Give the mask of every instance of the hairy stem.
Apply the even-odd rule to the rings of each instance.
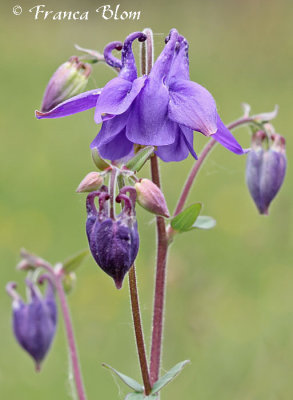
[[[163,217],[158,216],[156,219],[157,225],[157,260],[155,284],[154,301],[152,332],[151,354],[150,365],[150,377],[152,386],[157,381],[159,377],[162,348],[163,327],[164,317],[165,291],[166,277],[166,267],[168,243],[166,232],[165,222]],[[151,170],[152,180],[160,189],[160,181],[158,161],[157,157],[155,154],[151,159]]]
[[[140,312],[138,292],[137,288],[136,279],[136,275],[135,266],[133,265],[129,272],[129,283],[131,303],[132,312],[137,348],[141,370],[142,378],[144,383],[145,393],[147,395],[149,395],[151,391],[151,387],[148,367],[145,349],[145,347],[142,326]]]
[[[62,276],[60,273],[58,274],[55,273],[55,284],[57,292],[59,297],[61,309],[62,310],[65,327],[71,361],[76,388],[79,400],[86,400],[86,396],[82,378],[79,362],[76,344],[75,341],[72,323],[70,315],[70,312],[65,293],[64,292],[62,281]]]

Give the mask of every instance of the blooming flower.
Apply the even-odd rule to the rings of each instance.
[[[55,118],[75,113],[95,106],[95,123],[102,123],[102,127],[99,133],[92,143],[91,148],[97,147],[102,157],[109,159],[118,159],[126,156],[133,151],[133,144],[156,146],[157,155],[165,161],[180,161],[187,157],[189,152],[196,158],[193,146],[193,131],[200,132],[207,136],[211,136],[228,149],[237,154],[243,154],[244,151],[223,123],[218,115],[215,102],[212,96],[205,88],[189,79],[188,41],[172,28],[162,52],[156,61],[149,75],[138,78],[132,47],[133,40],[145,41],[146,37],[142,32],[136,32],[128,36],[123,45],[119,42],[110,43],[106,48],[104,53],[106,62],[110,65],[120,69],[119,76],[113,79],[101,90],[86,92],[63,103],[46,113],[37,112],[37,118]],[[113,48],[122,49],[121,61],[110,55]]]
[[[135,189],[126,187],[122,189],[116,199],[117,202],[124,201],[124,207],[122,211],[116,218],[110,215],[108,201],[110,197],[105,186],[99,191],[90,193],[87,197],[86,206],[88,215],[86,225],[86,229],[90,250],[95,260],[102,270],[114,279],[115,284],[118,289],[121,289],[124,277],[133,264],[138,252],[139,244],[139,238],[135,213],[135,202],[136,198]],[[97,210],[94,203],[95,197],[99,197],[99,213]],[[124,194],[125,190],[131,190],[130,198]]]
[[[16,339],[22,348],[29,353],[36,363],[36,370],[40,370],[40,365],[47,353],[50,347],[55,334],[57,321],[57,309],[54,294],[54,289],[52,284],[49,280],[45,296],[43,297],[36,286],[30,281],[28,279],[26,283],[29,290],[31,299],[26,305],[19,295],[15,291],[16,284],[11,283],[7,285],[7,291],[13,299],[13,330]]]

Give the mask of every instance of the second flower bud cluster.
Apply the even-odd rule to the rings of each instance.
[[[86,202],[87,217],[86,226],[86,230],[89,246],[93,257],[102,270],[112,277],[117,288],[121,288],[125,276],[132,266],[136,258],[139,247],[139,237],[136,217],[135,206],[137,201],[144,209],[154,214],[166,217],[169,217],[169,213],[163,193],[153,182],[148,179],[140,179],[134,178],[135,182],[134,186],[123,186],[115,198],[116,174],[122,171],[114,166],[111,166],[102,172],[91,172],[85,177],[77,188],[77,192],[90,192],[87,197]],[[116,203],[122,203],[122,211],[116,216]],[[110,173],[109,182],[109,187],[103,184],[104,178]],[[95,199],[98,199],[98,209],[95,204]]]

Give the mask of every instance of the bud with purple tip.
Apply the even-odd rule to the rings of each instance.
[[[262,131],[258,131],[253,135],[252,142],[252,148],[247,157],[246,172],[246,181],[251,195],[261,215],[262,214],[268,214],[269,205],[278,192],[283,182],[285,176],[287,161],[286,162],[285,143],[285,139],[281,136],[277,134],[272,134],[271,137],[272,143],[267,149],[263,146],[268,143],[268,139],[266,133]]]
[[[148,211],[157,215],[163,216],[168,218],[170,216],[166,202],[164,196],[162,192],[158,186],[148,179],[144,178],[135,183],[135,187],[137,194],[137,200],[140,205]]]
[[[122,287],[123,279],[133,264],[137,255],[139,246],[139,238],[135,213],[135,209],[136,193],[134,188],[130,187],[124,187],[116,198],[117,203],[123,202],[124,206],[122,212],[117,216],[111,216],[109,206],[112,200],[109,195],[107,189],[104,185],[100,191],[93,192],[88,195],[86,203],[88,215],[86,225],[86,230],[90,249],[95,260],[102,270],[114,279],[115,284],[118,290]],[[99,197],[99,211],[97,211],[94,201],[95,197]],[[125,195],[129,191],[129,196]]]
[[[13,329],[15,337],[18,342],[23,349],[28,352],[35,362],[36,370],[39,371],[41,364],[49,349],[53,340],[55,334],[57,321],[57,308],[54,293],[54,288],[52,283],[48,278],[48,286],[45,294],[43,297],[34,283],[28,280],[26,282],[30,295],[30,299],[28,303],[24,303],[19,294],[15,291],[16,283],[9,283],[6,288],[8,293],[13,299]]]
[[[95,172],[91,172],[85,176],[85,177],[81,182],[76,190],[77,193],[87,192],[91,192],[96,190],[100,188],[101,187],[103,183],[103,179],[102,175],[98,172],[93,171]]]
[[[78,94],[84,90],[87,84],[89,76],[91,72],[91,65],[83,63],[79,61],[78,57],[74,56],[64,63],[55,71],[48,84],[44,94],[41,109],[42,112],[47,112],[51,110],[59,104],[68,99]]]

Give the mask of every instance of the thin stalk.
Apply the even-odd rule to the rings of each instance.
[[[55,274],[55,285],[58,296],[60,301],[60,305],[63,315],[66,333],[71,361],[76,388],[79,400],[86,400],[86,396],[81,373],[79,362],[77,349],[74,336],[73,327],[70,315],[70,312],[65,293],[64,292],[62,281],[62,274]]]
[[[159,378],[160,367],[162,348],[163,327],[164,315],[165,296],[166,276],[166,267],[168,244],[166,232],[165,222],[163,217],[158,216],[156,219],[157,225],[157,260],[155,284],[152,330],[151,356],[150,361],[150,377],[152,386]],[[151,172],[152,180],[160,189],[160,179],[158,161],[156,154],[151,159]]]
[[[147,395],[149,395],[151,391],[151,387],[148,367],[145,348],[142,326],[141,318],[140,313],[139,300],[137,287],[136,280],[136,275],[135,266],[133,265],[129,272],[129,283],[131,303],[132,313],[136,340],[137,348],[141,370],[142,378],[144,383],[145,393]]]
[[[111,219],[115,219],[115,198],[117,178],[118,172],[117,168],[113,167],[112,171],[111,172],[109,180],[109,184],[110,208],[110,217]]]
[[[217,141],[211,138],[207,144],[206,144],[201,153],[190,172],[190,173],[185,183],[181,194],[178,201],[176,208],[174,212],[174,217],[181,212],[184,206],[191,189],[194,181],[203,163],[210,152],[217,143]],[[245,125],[253,123],[254,125],[255,121],[252,118],[246,117],[237,120],[229,124],[227,127],[230,131],[242,125]],[[169,234],[172,229],[173,228],[169,228]]]

